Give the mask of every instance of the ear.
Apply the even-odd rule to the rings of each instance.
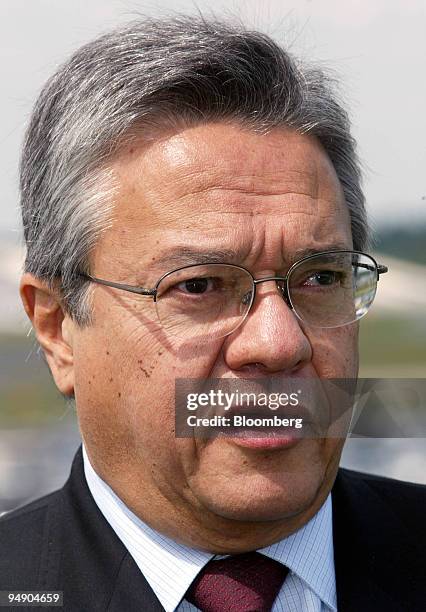
[[[29,273],[25,273],[22,277],[20,285],[20,292],[25,310],[32,323],[38,341],[43,350],[55,382],[61,393],[67,396],[74,395],[73,337],[76,330],[74,322],[64,311],[58,291],[50,288],[45,282]]]

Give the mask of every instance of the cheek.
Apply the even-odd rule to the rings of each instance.
[[[334,329],[323,329],[307,332],[313,351],[312,363],[318,376],[322,378],[356,378],[358,374],[358,334],[359,324],[354,324]]]
[[[156,379],[161,379],[163,384],[174,384],[175,377],[207,377],[218,357],[222,347],[223,341],[204,343],[189,342],[166,333],[159,322],[156,313],[154,303],[150,299],[142,301],[133,297],[119,296],[107,305],[98,303],[96,320],[99,325],[98,335],[102,343],[109,348],[109,356],[111,357],[118,376],[120,367],[128,368],[124,378],[125,382],[130,377],[134,380],[153,383]]]
[[[82,333],[79,343],[75,346],[76,378],[76,397],[81,423],[83,419],[92,430],[96,427],[113,432],[115,437],[120,435],[130,439],[146,438],[161,431],[162,436],[174,435],[175,405],[175,378],[203,378],[208,377],[221,352],[222,342],[199,345],[168,337],[156,323],[149,323],[141,320],[140,313],[136,314],[129,303],[129,308],[101,307],[97,312],[95,325]]]

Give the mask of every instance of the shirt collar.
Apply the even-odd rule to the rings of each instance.
[[[144,575],[166,612],[174,611],[199,572],[215,555],[194,549],[176,542],[151,528],[134,514],[96,473],[92,467],[83,444],[84,471],[87,483],[95,502]],[[258,551],[284,564],[313,590],[322,601],[332,609],[337,610],[333,549],[331,496],[329,495],[323,505],[314,517],[299,530],[282,540]]]
[[[337,610],[337,602],[334,563],[333,535],[332,526],[332,503],[330,493],[323,505],[307,524],[286,538],[258,551],[284,564],[295,574],[308,585],[311,590],[316,593],[319,598],[333,610]]]

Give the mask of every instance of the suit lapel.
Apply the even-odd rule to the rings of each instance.
[[[64,608],[70,612],[81,612],[83,603],[85,610],[96,612],[121,612],[125,610],[164,612],[163,608],[138,567],[102,514],[93,499],[85,480],[81,447],[74,460],[70,477],[61,492],[60,502],[49,509],[49,533],[46,539],[46,549],[43,551],[39,583],[52,590],[61,588],[64,592]]]
[[[141,573],[131,556],[128,553],[124,558],[119,571],[111,600],[107,608],[108,612],[120,612],[133,610],[141,612],[147,611],[154,612],[164,612],[164,609]]]

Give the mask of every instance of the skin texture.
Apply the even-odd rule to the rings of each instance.
[[[290,448],[269,450],[245,448],[228,439],[176,439],[174,433],[175,377],[255,378],[260,376],[346,378],[358,375],[357,324],[327,330],[303,326],[281,298],[273,282],[260,283],[252,311],[241,327],[228,337],[204,343],[189,342],[166,335],[158,321],[153,300],[103,286],[93,286],[94,325],[81,330],[61,309],[60,299],[39,280],[27,274],[22,278],[21,295],[60,391],[75,395],[80,427],[92,464],[98,473],[139,517],[155,528],[191,546],[220,553],[242,552],[266,546],[295,531],[310,519],[323,503],[333,484],[343,444],[342,438],[305,439]],[[183,247],[204,251],[235,249],[239,254],[231,263],[243,265],[257,277],[283,273],[307,249],[352,248],[349,216],[335,171],[325,152],[313,138],[282,129],[262,135],[221,123],[191,127],[163,137],[146,146],[133,140],[111,164],[118,184],[113,222],[101,238],[93,254],[91,272],[96,277],[151,288],[163,273],[192,262],[162,259]]]

